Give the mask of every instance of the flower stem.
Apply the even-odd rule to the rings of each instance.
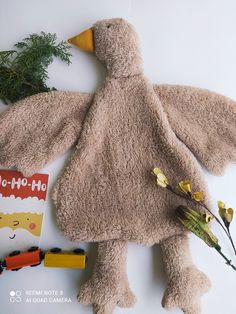
[[[235,245],[233,241],[229,227],[227,227],[227,229],[230,241],[233,247],[235,254],[236,256],[236,250]]]
[[[234,269],[232,270],[235,270],[236,272],[236,267],[233,265],[231,260],[230,260],[222,253],[221,248],[222,247],[219,246],[215,247],[215,248],[220,255],[225,259],[227,265],[228,265]]]

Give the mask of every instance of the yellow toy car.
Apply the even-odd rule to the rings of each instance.
[[[54,248],[45,253],[44,262],[44,267],[51,267],[72,268],[79,268],[84,269],[86,266],[87,259],[87,255],[84,250],[79,248],[72,251],[63,251],[59,248]]]

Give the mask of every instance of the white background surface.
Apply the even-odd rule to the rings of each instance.
[[[110,0],[93,1],[89,0],[39,0],[0,0],[0,50],[8,50],[19,40],[34,32],[56,32],[60,40],[64,40],[90,26],[99,19],[115,17],[125,17],[135,26],[140,38],[145,67],[145,74],[154,83],[167,83],[192,85],[207,88],[226,95],[236,100],[236,0],[124,0],[120,1]],[[90,275],[96,252],[95,245],[88,246],[90,261],[86,271],[63,269],[28,268],[15,272],[6,272],[0,278],[0,312],[6,314],[26,313],[63,314],[91,313],[91,308],[77,304],[76,296],[80,286]],[[138,299],[136,306],[130,310],[116,308],[115,313],[155,314],[167,313],[160,305],[166,282],[158,246],[146,248],[130,244],[127,264],[127,268],[130,284]],[[212,290],[202,298],[203,314],[234,314],[236,310],[235,286],[236,280],[236,273],[226,266],[219,256],[195,237],[191,235],[191,249],[194,261],[200,269],[207,273],[212,282]],[[94,91],[102,82],[106,72],[95,57],[73,48],[72,66],[68,67],[57,61],[50,67],[50,84],[62,90]],[[19,290],[23,293],[27,290],[64,290],[64,296],[72,298],[72,303],[56,304],[10,304],[9,299],[10,290]],[[236,166],[230,166],[223,177],[218,178],[206,173],[214,205],[218,198],[226,201],[229,206],[236,208]],[[69,249],[79,244],[68,242],[58,231],[55,222],[55,210],[49,199],[44,226],[41,247],[46,249],[55,246]],[[54,183],[66,160],[66,156],[62,156],[40,172],[50,173],[50,186]],[[227,254],[230,250],[227,242],[223,237],[222,244]],[[236,222],[232,226],[234,236],[236,239]],[[182,313],[178,310],[172,310],[173,314]],[[1,105],[0,109],[4,111],[5,107]],[[82,247],[87,248],[86,244],[81,244]]]

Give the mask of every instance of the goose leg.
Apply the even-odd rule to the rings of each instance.
[[[98,255],[92,276],[82,287],[78,297],[79,302],[85,304],[93,304],[93,314],[111,314],[113,311],[116,305],[123,307],[132,307],[136,300],[135,296],[130,289],[126,272],[126,259],[128,242],[117,240],[110,240],[98,244]]]
[[[183,313],[188,314],[201,314],[200,305],[200,296],[209,290],[210,286],[210,282],[208,278],[194,266],[190,254],[187,234],[181,234],[169,238],[161,243],[161,248],[165,270],[167,275],[168,283],[162,302],[162,306],[167,309],[178,307],[182,309]]]

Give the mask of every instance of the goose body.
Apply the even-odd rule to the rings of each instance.
[[[161,167],[175,185],[183,179],[190,179],[193,183],[195,191],[201,190],[205,193],[205,204],[209,204],[209,197],[199,161],[213,174],[221,174],[228,163],[236,161],[236,103],[228,98],[209,91],[186,86],[152,85],[144,76],[136,33],[131,25],[123,19],[100,20],[90,29],[69,40],[87,51],[94,51],[99,60],[105,64],[108,74],[103,86],[94,94],[75,92],[52,92],[35,95],[20,101],[0,116],[0,164],[6,167],[15,167],[26,176],[30,176],[73,145],[74,150],[64,171],[53,188],[52,195],[56,208],[58,224],[65,236],[75,241],[98,242],[98,256],[92,276],[82,287],[78,298],[81,303],[93,305],[94,314],[111,314],[116,306],[129,307],[135,303],[135,296],[130,289],[125,268],[128,241],[150,246],[160,242],[164,265],[168,281],[162,304],[167,309],[175,307],[181,308],[185,314],[200,314],[200,296],[209,289],[210,283],[206,276],[193,265],[189,251],[187,233],[174,217],[174,209],[185,201],[171,194],[165,189],[157,188],[151,174],[153,167]]]

